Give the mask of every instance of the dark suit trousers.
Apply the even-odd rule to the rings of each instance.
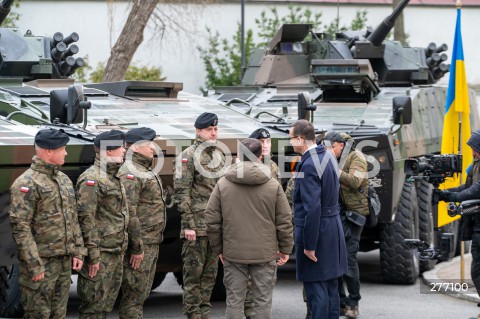
[[[312,319],[338,319],[340,315],[339,311],[340,303],[338,289],[338,278],[334,278],[326,281],[309,282],[304,282],[304,287],[307,298],[307,302],[312,312]]]

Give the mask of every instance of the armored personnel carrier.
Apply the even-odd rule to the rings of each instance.
[[[68,155],[62,169],[75,183],[78,176],[94,162],[93,138],[102,131],[113,129],[128,130],[132,128],[144,126],[154,129],[158,136],[155,141],[162,151],[157,158],[155,168],[159,173],[166,189],[167,217],[166,229],[158,260],[154,288],[160,284],[168,272],[173,272],[180,283],[182,271],[180,229],[180,216],[172,202],[173,168],[175,156],[194,141],[195,131],[193,124],[197,116],[206,111],[216,113],[219,117],[219,140],[236,155],[236,140],[246,137],[263,124],[239,112],[225,107],[217,101],[182,92],[183,85],[179,83],[130,81],[87,85],[75,85],[73,80],[68,77],[84,64],[82,59],[72,57],[79,51],[74,42],[79,39],[76,32],[65,38],[59,31],[50,38],[35,36],[29,30],[23,36],[18,29],[0,28],[0,154],[0,247],[0,317],[18,317],[22,312],[19,299],[17,248],[12,237],[8,215],[9,199],[9,189],[14,180],[29,167],[34,154],[33,141],[38,129],[53,128],[62,130],[70,136],[70,142],[67,146]],[[0,15],[3,21],[13,1],[4,0],[1,4]],[[213,297],[221,298],[224,293],[220,275]],[[271,132],[274,138],[285,138],[285,133]]]
[[[386,40],[395,20],[409,2],[405,0],[376,28],[359,31],[348,31],[337,33],[334,38],[326,34],[314,32],[309,24],[287,24],[282,26],[266,48],[253,53],[246,69],[240,86],[215,88],[210,94],[211,98],[223,101],[233,109],[241,110],[271,126],[280,128],[301,118],[310,119],[318,130],[344,132],[349,134],[355,139],[357,147],[367,155],[369,162],[377,165],[377,171],[372,171],[371,182],[376,188],[382,205],[378,226],[364,229],[360,245],[363,252],[379,248],[383,278],[386,283],[411,284],[415,282],[420,271],[431,269],[434,265],[432,261],[419,261],[407,245],[403,244],[403,239],[415,238],[431,243],[436,241],[436,232],[455,232],[458,226],[454,223],[438,229],[431,201],[432,185],[424,181],[410,182],[404,172],[404,161],[409,158],[420,158],[426,155],[440,153],[443,118],[446,96],[446,88],[435,84],[449,69],[445,52],[448,45],[431,43],[424,47],[407,47],[396,41]],[[471,128],[480,128],[475,95],[472,90],[470,94]]]

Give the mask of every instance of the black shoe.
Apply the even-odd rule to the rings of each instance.
[[[253,317],[251,316],[247,316],[244,318],[249,319],[253,319]]]

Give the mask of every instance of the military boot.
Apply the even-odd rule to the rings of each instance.
[[[347,306],[344,316],[348,318],[358,318],[359,316],[359,308],[360,307],[356,306],[353,307]]]

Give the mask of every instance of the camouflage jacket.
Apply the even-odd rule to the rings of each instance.
[[[174,177],[174,202],[178,205],[178,209],[181,214],[181,238],[184,238],[184,229],[195,230],[197,236],[207,236],[205,220],[205,209],[211,194],[218,180],[222,177],[225,172],[225,156],[221,151],[214,147],[208,147],[203,150],[199,146],[202,142],[199,138],[195,143],[186,149],[176,159],[182,162],[175,165],[176,169],[181,167],[181,172],[175,172]]]
[[[9,213],[14,238],[18,246],[19,256],[20,261],[25,264],[32,277],[45,272],[44,265],[41,258],[54,256],[71,255],[82,259],[86,255],[86,251],[78,222],[74,190],[71,180],[63,173],[59,171],[59,167],[47,164],[35,156],[30,168],[14,181],[11,187],[11,201]]]
[[[279,169],[277,164],[269,157],[265,158],[264,156],[263,161],[263,163],[268,166],[270,167],[271,175],[271,177],[275,178],[281,185],[280,174]]]
[[[163,232],[165,228],[166,218],[166,208],[162,184],[160,177],[151,169],[152,159],[146,157],[137,153],[133,153],[131,160],[126,160],[119,170],[119,175],[126,193],[131,223],[133,219],[140,223],[139,227],[143,244],[160,244],[163,239]]]
[[[342,205],[346,210],[353,210],[363,215],[369,215],[368,199],[366,194],[368,194],[368,173],[367,162],[364,155],[360,152],[353,149],[348,155],[342,168],[340,167],[341,171],[340,176],[340,197]]]
[[[293,194],[295,182],[295,176],[292,176],[287,183],[286,189],[285,190],[285,194],[289,203],[292,212],[294,212],[293,207]]]
[[[77,182],[77,205],[79,221],[81,228],[85,244],[88,250],[88,264],[95,264],[100,262],[100,251],[119,253],[125,253],[128,243],[129,215],[124,188],[121,184],[118,172],[120,165],[115,163],[106,163],[106,170],[101,169],[100,160],[97,158],[92,166],[81,174]],[[134,248],[135,252],[141,253],[143,249],[140,238],[133,238]],[[134,233],[140,234],[138,230]]]

